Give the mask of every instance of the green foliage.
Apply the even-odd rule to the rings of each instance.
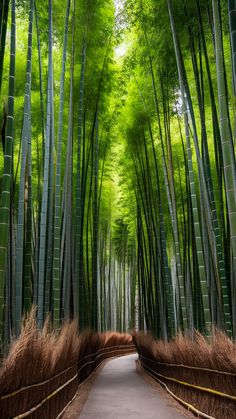
[[[235,99],[230,77],[232,64],[229,37],[227,0],[214,0],[213,5],[221,5],[219,25],[213,20],[212,2],[208,0],[180,1],[128,0],[115,3],[111,0],[86,0],[72,1],[65,27],[66,0],[54,0],[52,7],[52,29],[49,24],[48,7],[52,2],[36,0],[37,24],[33,28],[31,102],[30,118],[32,145],[32,171],[21,140],[24,127],[25,79],[29,1],[18,0],[16,6],[17,34],[14,127],[13,167],[12,186],[8,188],[4,179],[9,173],[4,166],[4,155],[0,153],[1,193],[11,191],[11,198],[6,207],[12,212],[7,221],[3,247],[9,256],[1,259],[3,276],[0,289],[3,306],[0,323],[4,315],[11,320],[15,301],[14,288],[17,275],[9,268],[15,256],[15,231],[20,230],[22,246],[18,244],[18,252],[32,250],[31,267],[27,258],[27,284],[33,285],[29,295],[20,295],[19,299],[39,303],[39,323],[43,324],[47,312],[53,313],[55,327],[66,317],[79,317],[79,327],[114,328],[125,330],[131,322],[135,327],[135,307],[138,314],[138,326],[150,328],[155,335],[167,339],[178,330],[198,328],[203,331],[209,321],[230,331],[235,289],[234,269],[231,263],[233,229],[232,214],[228,225],[228,204],[235,200],[235,185],[227,179],[222,125],[220,130],[221,103],[216,97],[226,96],[224,114],[229,119],[227,142],[233,127]],[[4,60],[0,61],[1,87],[1,98],[7,102],[12,38],[1,36],[1,52],[5,47]],[[170,24],[168,5],[173,7],[173,16],[179,43],[179,54],[173,40],[173,29]],[[216,34],[223,42],[221,65],[215,46]],[[236,166],[231,141],[231,156],[232,174]],[[29,184],[31,202],[27,203],[27,188]],[[22,277],[25,267],[21,267],[18,275]],[[32,241],[29,217],[32,217]],[[62,44],[68,29],[68,39]],[[15,221],[23,216],[23,223]],[[18,199],[22,206],[17,209]]]

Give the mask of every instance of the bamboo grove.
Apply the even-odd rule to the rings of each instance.
[[[193,334],[194,328],[211,335],[213,326],[223,329],[231,337],[236,337],[236,193],[235,148],[236,42],[235,37],[236,15],[236,0],[160,0],[86,0],[2,0],[0,7],[0,60],[1,130],[2,148],[0,158],[0,332],[2,342],[9,342],[12,336],[19,336],[22,317],[36,305],[38,326],[42,327],[49,313],[55,329],[59,329],[65,319],[78,318],[79,329],[108,330],[149,329],[156,336],[166,340],[181,330]]]

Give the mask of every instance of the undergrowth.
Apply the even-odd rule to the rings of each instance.
[[[150,334],[133,332],[132,335],[141,360],[146,368],[147,372],[154,371],[158,373],[157,377],[167,385],[176,395],[194,406],[201,411],[216,418],[223,419],[229,419],[236,418],[236,401],[222,397],[175,382],[171,378],[182,382],[191,384],[227,394],[232,396],[236,396],[236,344],[232,341],[221,331],[215,330],[211,339],[205,337],[196,331],[192,340],[187,337],[180,334],[168,342],[154,339]]]
[[[11,344],[8,356],[4,359],[0,372],[0,418],[13,417],[40,403],[42,399],[72,378],[77,376],[67,388],[56,397],[54,397],[40,408],[38,415],[32,417],[40,417],[54,418],[74,395],[78,388],[78,384],[88,377],[99,364],[109,356],[116,355],[120,351],[109,353],[109,348],[119,345],[129,345],[133,343],[131,335],[112,332],[100,333],[85,331],[78,335],[77,322],[65,323],[57,333],[52,328],[49,320],[47,320],[42,331],[37,328],[35,308],[23,322],[20,337]],[[24,387],[35,385],[42,382],[47,382],[41,386],[32,387],[16,394],[13,393]],[[78,374],[84,362],[88,362],[87,366]],[[97,351],[105,348],[106,355]],[[9,393],[13,395],[4,399],[4,396]],[[99,357],[92,355],[98,352]]]

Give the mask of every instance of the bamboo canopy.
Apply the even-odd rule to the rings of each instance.
[[[0,152],[0,337],[3,346],[20,333],[22,317],[36,305],[38,327],[42,328],[48,314],[56,331],[67,319],[77,319],[79,331],[90,328],[96,331],[116,330],[124,332],[132,329],[152,331],[153,335],[166,341],[181,331],[192,337],[195,329],[210,336],[214,326],[225,331],[231,338],[236,338],[236,186],[235,141],[236,48],[235,33],[236,2],[232,0],[193,0],[186,2],[175,0],[77,0],[4,0],[0,6],[0,90],[2,110],[0,114],[2,148]]]

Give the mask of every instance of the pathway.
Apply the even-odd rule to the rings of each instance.
[[[108,362],[97,377],[93,385],[87,401],[86,401],[79,419],[174,419],[179,419],[190,416],[186,411],[186,413],[170,398],[165,395],[163,389],[155,388],[137,373],[135,361],[138,358],[136,354],[114,359]]]

